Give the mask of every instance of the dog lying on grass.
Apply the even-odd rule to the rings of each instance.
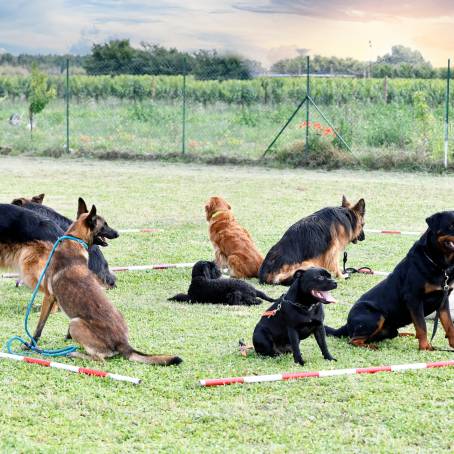
[[[188,290],[188,294],[178,294],[168,299],[170,301],[174,301],[196,303],[206,303],[230,305],[257,305],[262,303],[258,298],[271,302],[276,301],[247,283],[241,280],[230,278],[222,278],[220,270],[214,262],[204,261],[199,261],[194,266],[192,270],[192,279]]]
[[[337,283],[325,269],[312,267],[304,271],[299,269],[293,276],[293,282],[287,293],[279,298],[264,314],[254,329],[253,338],[253,343],[255,350],[258,354],[273,357],[281,354],[293,352],[294,362],[304,366],[304,361],[299,347],[300,341],[313,334],[322,353],[324,358],[328,360],[336,360],[331,355],[327,347],[324,324],[324,314],[323,305],[336,302],[329,292],[337,287]]]
[[[450,347],[454,348],[454,326],[450,314],[448,301],[441,307],[444,297],[443,286],[447,286],[448,296],[452,291],[454,284],[454,211],[438,212],[426,219],[429,228],[412,247],[404,259],[400,262],[389,276],[363,295],[351,308],[345,325],[338,329],[326,327],[327,334],[338,337],[349,336],[351,344],[362,347],[376,348],[372,343],[399,336],[398,329],[413,322],[415,328],[420,350],[433,350],[428,340],[425,316],[437,310]]]
[[[332,207],[324,208],[302,219],[290,227],[283,236],[270,250],[266,256],[260,268],[260,283],[290,285],[295,271],[313,266],[325,268],[338,278],[343,277],[339,264],[339,253],[351,242],[355,243],[365,239],[363,228],[365,212],[365,199],[361,199],[353,206],[343,195],[341,207]]]
[[[101,360],[120,354],[126,359],[149,364],[166,365],[180,364],[182,360],[178,356],[150,355],[139,352],[130,346],[128,339],[128,328],[122,315],[107,298],[102,287],[88,268],[88,255],[84,247],[75,241],[65,240],[57,248],[50,264],[44,280],[45,291],[48,293],[51,306],[55,300],[70,319],[68,335],[83,347],[87,353],[75,352],[70,356],[86,359]],[[94,204],[89,213],[84,201],[79,199],[77,219],[69,228],[66,233],[84,241],[90,246],[97,240],[104,241],[104,237],[109,235],[111,230],[104,219],[98,215]],[[44,316],[38,329],[42,330],[47,319]]]
[[[34,196],[30,199],[22,198],[13,199],[12,204],[13,204],[32,211],[54,222],[61,230],[60,237],[67,230],[72,223],[72,221],[49,207],[43,204],[45,194],[39,194],[41,195]],[[88,266],[99,278],[102,283],[106,285],[107,288],[113,288],[116,284],[116,277],[109,269],[108,263],[103,255],[99,246],[107,247],[107,243],[98,245],[94,243],[89,249],[89,259]],[[54,241],[58,238],[56,237]]]
[[[263,257],[255,245],[248,231],[241,226],[235,218],[231,210],[231,206],[222,197],[211,197],[205,207],[206,217],[209,224],[209,236],[215,250],[215,262],[221,269],[227,267],[231,277],[244,278],[258,277],[258,273]]]

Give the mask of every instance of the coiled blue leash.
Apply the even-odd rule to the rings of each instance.
[[[53,350],[47,350],[38,348],[35,340],[28,330],[28,319],[35,299],[50,263],[56,249],[61,242],[65,240],[70,240],[75,241],[82,245],[85,249],[89,250],[87,243],[79,238],[69,235],[65,235],[58,238],[54,244],[48,259],[35,287],[26,311],[24,322],[25,331],[31,342],[28,342],[19,336],[14,336],[7,340],[6,346],[9,354],[15,354],[11,347],[13,342],[18,341],[34,352],[49,357],[66,356],[77,350],[77,346],[69,346],[61,349]]]

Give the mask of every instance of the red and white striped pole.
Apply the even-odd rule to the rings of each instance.
[[[364,229],[365,232],[368,233],[388,234],[391,235],[403,235],[414,236],[418,236],[422,235],[422,232],[406,231],[392,230],[388,230],[368,229]]]
[[[158,270],[166,269],[179,268],[192,268],[194,265],[194,263],[176,263],[174,264],[161,264],[141,265],[137,265],[118,267],[114,267],[110,268],[113,272],[132,271]]]
[[[214,379],[206,379],[199,382],[202,387],[208,387],[235,384],[242,384],[263,382],[286,381],[307,378],[311,378],[315,377],[320,378],[334,376],[362,374],[371,374],[381,372],[399,372],[409,370],[427,369],[445,367],[454,367],[454,360],[427,363],[419,363],[362,368],[339,369],[305,372],[288,373],[268,375],[264,375],[237,377]]]
[[[121,233],[155,233],[163,231],[161,230],[163,229],[151,228],[131,228],[129,229],[119,229],[118,232]]]
[[[26,362],[27,363],[40,365],[46,367],[61,369],[76,373],[100,377],[106,377],[114,380],[132,383],[137,385],[141,383],[141,379],[116,374],[108,372],[93,369],[85,368],[67,364],[55,362],[38,358],[24,356],[0,352],[0,358]]]

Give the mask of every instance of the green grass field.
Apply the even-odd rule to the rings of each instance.
[[[182,100],[137,102],[112,98],[98,102],[94,100],[72,101],[70,108],[70,148],[76,152],[98,154],[112,151],[129,153],[133,155],[179,153],[182,149]],[[419,160],[441,162],[443,146],[443,107],[428,108],[427,119],[422,122],[413,106],[395,102],[390,104],[353,101],[345,104],[321,106],[324,113],[352,148],[353,156],[369,167],[368,162],[385,153],[402,157],[408,155],[415,156]],[[227,157],[255,159],[260,157],[300,102],[296,98],[294,103],[264,104],[254,104],[244,107],[222,103],[206,104],[188,102],[186,109],[186,152],[204,157],[223,155]],[[53,101],[41,114],[36,116],[36,127],[32,141],[27,124],[27,104],[23,101],[15,101],[5,98],[0,100],[0,147],[11,148],[13,154],[25,153],[53,155],[64,152],[66,140],[65,104],[60,100]],[[282,150],[305,139],[305,131],[302,125],[306,115],[304,107],[290,124],[275,146],[275,150]],[[310,115],[311,122],[310,135],[315,136],[328,127],[328,123],[312,107]],[[13,112],[23,116],[20,126],[9,126],[8,119]],[[322,135],[322,142],[332,142],[334,137]]]
[[[444,352],[419,352],[414,338],[401,338],[381,343],[378,352],[352,348],[344,340],[328,339],[330,349],[338,363],[324,361],[313,338],[300,344],[306,367],[294,365],[291,355],[275,359],[240,356],[236,348],[240,338],[250,341],[253,328],[267,305],[249,308],[169,303],[167,297],[187,289],[191,270],[166,270],[118,274],[118,287],[107,294],[128,320],[131,344],[146,352],[179,354],[185,361],[180,367],[160,368],[141,365],[116,358],[102,363],[64,359],[60,360],[141,378],[144,382],[138,386],[7,361],[0,361],[0,379],[2,394],[0,405],[0,452],[253,452],[320,452],[403,453],[452,452],[454,448],[454,373],[451,369],[317,379],[203,389],[198,386],[198,379],[229,376],[406,363],[453,359],[452,354]],[[64,160],[4,157],[0,159],[0,200],[5,203],[16,197],[45,192],[47,203],[70,217],[75,214],[78,195],[97,205],[98,211],[116,228],[155,227],[163,231],[151,234],[124,234],[104,251],[111,266],[165,262],[189,262],[213,257],[202,206],[209,196],[219,194],[229,200],[239,221],[249,230],[264,253],[291,223],[324,206],[338,205],[344,192],[352,201],[364,196],[367,206],[366,227],[423,231],[426,217],[437,210],[452,209],[453,176],[341,171],[330,172],[278,170],[169,164]],[[388,271],[403,257],[415,239],[411,237],[391,237],[369,234],[364,242],[349,247],[349,264]],[[15,288],[13,280],[0,279],[0,346],[12,335],[23,334],[23,317],[31,292],[26,288]],[[352,304],[366,289],[378,282],[378,277],[354,276],[333,292],[340,303],[326,307],[326,323],[339,327]],[[51,317],[42,337],[41,345],[52,349],[66,345],[67,320],[61,312]],[[283,287],[265,287],[275,297],[285,291]],[[440,329],[434,345],[448,346]]]

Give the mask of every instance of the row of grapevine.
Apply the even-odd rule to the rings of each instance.
[[[391,79],[387,81],[375,79],[331,78],[313,78],[311,82],[311,95],[318,103],[326,105],[334,104],[338,105],[353,101],[377,103],[386,101],[412,104],[414,92],[423,92],[429,104],[436,107],[445,101],[445,80],[404,79]],[[257,78],[252,80],[200,81],[188,76],[186,86],[187,99],[205,104],[219,102],[248,105],[255,103],[276,103],[284,101],[296,102],[304,97],[306,89],[305,78]],[[103,99],[111,97],[139,101],[147,99],[158,100],[181,100],[183,87],[182,76],[135,76],[131,75],[107,76],[93,76],[77,75],[70,78],[71,96],[78,100],[87,99]],[[22,76],[0,76],[0,97],[20,98],[27,95],[30,79]],[[58,97],[65,96],[65,76],[49,76],[48,84],[56,89]]]

